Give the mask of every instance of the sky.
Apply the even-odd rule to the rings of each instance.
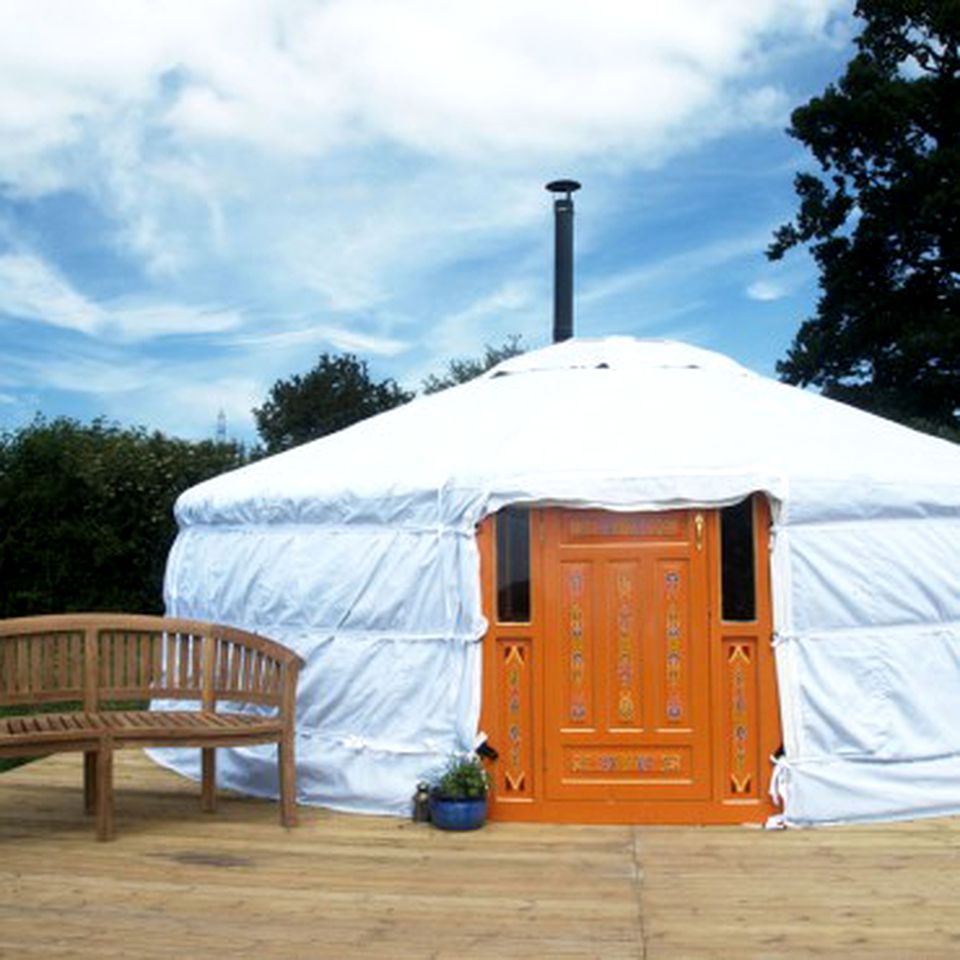
[[[253,407],[262,404],[274,382],[311,369],[322,352],[353,352],[368,362],[371,374],[414,388],[453,358],[473,357],[517,334],[529,348],[548,344],[552,325],[553,216],[548,180],[573,177],[584,185],[576,195],[576,335],[672,338],[720,351],[762,374],[772,375],[800,323],[816,309],[816,272],[805,250],[772,264],[763,255],[775,229],[796,210],[793,176],[813,163],[805,148],[785,133],[791,111],[838,78],[851,54],[852,0],[590,0],[189,0],[0,0],[0,431],[16,429],[36,417],[102,418],[190,439],[214,438],[221,410],[228,438],[254,441]]]

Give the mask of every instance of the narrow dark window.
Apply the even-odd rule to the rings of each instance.
[[[721,510],[721,567],[722,589],[722,619],[729,621],[751,621],[756,619],[756,601],[753,505],[752,497],[737,504]]]
[[[530,524],[529,509],[521,507],[508,507],[497,513],[497,616],[500,623],[530,622]]]

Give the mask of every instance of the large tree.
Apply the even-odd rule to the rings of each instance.
[[[819,386],[826,395],[927,430],[960,439],[960,50],[960,2],[956,0],[858,0],[854,11],[864,26],[856,41],[856,53],[839,82],[793,112],[788,133],[806,145],[818,161],[822,176],[802,172],[794,179],[800,207],[794,220],[777,231],[768,255],[776,260],[795,245],[808,244],[820,271],[821,294],[815,316],[803,323],[778,371],[787,383]]]
[[[392,378],[377,382],[371,379],[366,362],[352,354],[334,355],[322,353],[315,367],[302,376],[298,374],[275,383],[263,405],[253,410],[258,432],[269,453],[275,453],[339,430],[361,420],[409,401],[414,395],[400,388]]]

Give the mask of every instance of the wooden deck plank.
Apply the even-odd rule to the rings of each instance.
[[[0,958],[159,958],[191,956],[499,958],[584,957],[671,960],[694,957],[783,960],[805,957],[944,958],[960,956],[960,893],[951,881],[960,863],[960,819],[772,833],[742,828],[622,827],[493,823],[477,833],[456,835],[398,819],[352,816],[302,807],[300,827],[288,832],[277,827],[275,804],[223,795],[216,818],[199,810],[199,787],[157,767],[135,750],[116,757],[117,840],[107,845],[94,842],[91,822],[82,815],[82,763],[77,756],[59,755],[0,775]]]

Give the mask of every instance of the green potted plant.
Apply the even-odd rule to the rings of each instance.
[[[486,817],[489,777],[478,756],[472,753],[452,757],[443,773],[433,784],[430,793],[430,809],[431,819],[438,828],[448,830],[470,830],[479,828],[484,824]]]

